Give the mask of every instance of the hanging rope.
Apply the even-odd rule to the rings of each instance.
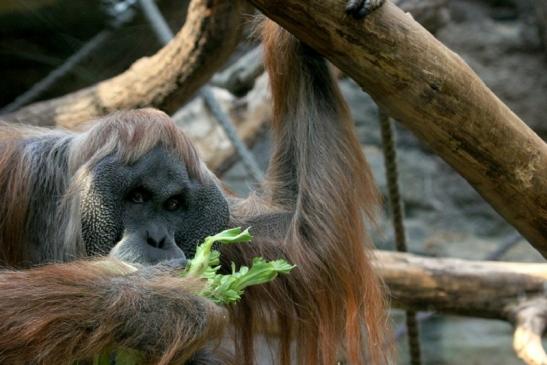
[[[382,143],[388,191],[388,199],[395,236],[396,249],[400,252],[407,252],[406,237],[404,223],[404,214],[402,200],[400,194],[398,182],[398,177],[397,158],[395,144],[395,135],[389,115],[379,109],[379,118],[381,130]],[[406,312],[406,325],[408,333],[408,340],[411,362],[412,365],[421,365],[421,353],[419,335],[419,327],[416,312],[410,310]]]
[[[241,161],[249,174],[257,183],[263,180],[263,174],[252,154],[237,133],[237,131],[233,124],[229,115],[223,110],[221,105],[211,91],[210,87],[206,85],[200,91],[200,95],[203,99],[206,105],[225,132],[241,159]],[[159,40],[165,45],[175,36],[159,10],[156,4],[153,0],[139,0],[142,9],[144,14]]]

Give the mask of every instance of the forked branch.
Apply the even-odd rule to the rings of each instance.
[[[374,263],[377,271],[388,286],[394,306],[418,311],[434,311],[438,313],[464,315],[476,317],[500,319],[512,322],[515,326],[513,346],[518,356],[530,365],[547,365],[547,356],[542,346],[542,336],[547,326],[547,264],[474,261],[446,258],[427,258],[408,254],[376,251]]]

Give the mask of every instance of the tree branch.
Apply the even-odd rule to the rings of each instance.
[[[403,123],[470,182],[484,198],[547,258],[547,145],[502,102],[494,95],[462,59],[445,47],[420,25],[390,2],[363,20],[356,20],[344,13],[345,0],[317,0],[313,2],[301,0],[249,0],[260,10],[324,55],[365,89],[384,110]]]
[[[509,320],[514,312],[513,306],[522,298],[547,297],[545,286],[547,279],[547,264],[519,263],[483,261],[473,261],[449,258],[428,258],[409,254],[381,251],[376,251],[374,263],[377,271],[389,288],[394,306],[419,311],[433,310],[442,313]]]
[[[158,107],[168,112],[173,112],[195,93],[229,57],[239,41],[242,21],[241,12],[245,5],[243,2],[234,0],[192,0],[184,26],[171,42],[151,57],[144,57],[137,61],[124,73],[90,87],[62,97],[29,105],[12,114],[1,116],[3,120],[43,126],[58,126],[68,128],[76,128],[82,123],[116,110],[148,106]]]
[[[513,346],[518,356],[530,365],[547,365],[547,356],[542,346],[541,337],[547,326],[547,264],[471,261],[458,259],[421,257],[410,254],[376,251],[374,258],[374,264],[377,272],[389,288],[392,304],[396,307],[418,311],[433,311],[441,313],[507,320],[515,323],[515,330]]]

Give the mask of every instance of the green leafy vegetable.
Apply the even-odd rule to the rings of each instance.
[[[189,260],[187,266],[180,276],[201,278],[206,280],[206,286],[197,294],[207,298],[218,304],[230,304],[238,301],[246,288],[253,285],[263,284],[273,280],[280,274],[287,274],[295,267],[282,259],[271,261],[267,261],[260,257],[254,257],[251,267],[241,266],[237,271],[234,262],[231,267],[231,274],[219,274],[220,264],[220,252],[212,249],[214,243],[226,244],[250,242],[252,237],[247,228],[243,233],[239,227],[226,230],[215,235],[207,237],[203,243],[197,246],[196,253],[193,259]],[[109,365],[114,355],[116,364],[125,365],[136,365],[142,363],[142,356],[138,351],[119,347],[114,353],[107,351],[94,357],[93,365]]]
[[[121,347],[117,348],[115,352],[106,351],[94,357],[93,361],[93,365],[109,365],[113,364],[120,365],[137,365],[143,363],[143,359],[142,355],[139,351]],[[75,364],[75,365],[79,365],[79,362]]]
[[[254,258],[251,267],[243,266],[236,271],[235,264],[232,263],[232,273],[226,275],[218,274],[220,259],[220,253],[212,248],[213,244],[216,242],[223,244],[249,242],[252,238],[248,228],[243,233],[239,227],[224,231],[216,235],[207,237],[203,243],[197,247],[194,259],[190,260],[182,276],[186,277],[189,276],[205,278],[207,281],[206,287],[198,294],[208,298],[218,304],[229,304],[238,301],[241,297],[245,288],[254,285],[263,284],[273,280],[280,274],[288,274],[295,266],[288,263],[282,259],[271,261],[267,261],[260,257]]]
[[[248,229],[242,232],[240,227],[233,228],[223,231],[213,236],[208,236],[202,244],[198,245],[193,259],[188,262],[186,269],[183,274],[183,276],[194,276],[198,277],[203,275],[204,273],[220,263],[220,252],[211,249],[215,242],[226,244],[247,242],[251,241],[252,237]]]

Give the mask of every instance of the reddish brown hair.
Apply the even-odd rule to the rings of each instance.
[[[155,109],[141,109],[115,113],[90,123],[90,129],[80,133],[31,127],[0,125],[0,264],[18,267],[45,261],[57,261],[85,256],[85,248],[81,239],[80,228],[79,194],[87,176],[102,158],[114,154],[123,162],[130,164],[136,161],[156,146],[161,145],[185,163],[189,176],[198,181],[216,179],[201,160],[193,144],[168,115]],[[32,214],[46,216],[51,222],[52,237],[41,237],[44,253],[28,256],[32,251],[28,246],[28,234],[33,228]],[[44,200],[50,200],[51,211],[44,212]],[[39,190],[39,185],[43,185],[52,191]],[[32,201],[37,201],[38,206],[31,206]]]
[[[292,212],[287,234],[280,240],[262,240],[233,253],[234,248],[226,248],[225,254],[235,260],[244,256],[247,263],[254,256],[285,257],[298,267],[289,275],[259,288],[252,288],[246,296],[243,303],[233,311],[238,333],[238,350],[247,365],[254,359],[253,341],[261,322],[273,320],[278,330],[281,364],[289,364],[291,360],[291,345],[296,352],[296,362],[300,364],[334,364],[341,355],[352,364],[362,364],[368,361],[379,364],[388,363],[388,351],[382,347],[388,333],[385,292],[370,263],[369,237],[366,232],[365,218],[372,219],[378,206],[378,196],[371,173],[355,134],[349,111],[325,62],[320,56],[273,23],[269,21],[264,24],[262,33],[265,52],[265,65],[270,76],[274,113],[273,127],[274,149],[267,177],[264,196],[239,204],[246,207],[244,214],[270,214]]]

